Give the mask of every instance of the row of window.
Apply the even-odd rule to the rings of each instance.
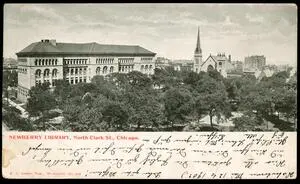
[[[107,74],[108,72],[108,67],[106,66],[104,66],[101,71],[101,67],[97,67],[96,70],[96,75],[100,75],[102,70],[102,74]],[[114,68],[112,65],[109,69],[109,73],[113,73],[114,72]]]
[[[25,68],[18,68],[18,73],[28,74],[27,73],[27,69]]]
[[[86,83],[87,79],[85,75],[84,77],[78,77],[80,78],[76,77],[75,78],[73,77],[69,78],[71,79],[67,78],[65,79],[71,84],[76,84],[82,82]]]
[[[133,71],[134,66],[132,65],[128,65],[130,66],[121,66],[119,67],[119,71],[124,72],[129,72]]]
[[[118,61],[120,63],[132,63],[134,60],[134,58],[119,58]]]
[[[151,58],[141,58],[141,61],[151,61],[153,59]]]
[[[28,94],[28,90],[24,89],[20,87],[18,89],[18,93],[24,95],[22,96],[27,96]]]
[[[49,79],[47,79],[43,80],[43,83],[41,79],[36,79],[35,84],[36,82],[36,86],[37,85],[44,83],[49,83],[53,86],[56,86],[56,83],[57,79],[53,79],[51,83]]]
[[[66,71],[66,74],[69,75],[79,75],[77,74],[82,75],[86,75],[87,71],[87,68],[68,68],[70,69]]]
[[[147,66],[149,65],[141,65],[141,69],[142,73],[144,71],[149,71],[147,70],[151,71],[152,69],[152,65]]]
[[[18,61],[19,62],[27,62],[27,59],[23,58],[19,58]]]
[[[112,64],[114,60],[114,58],[97,58],[96,60],[96,64]]]
[[[87,60],[89,59],[64,59],[64,64],[69,65],[78,65],[87,64]]]
[[[35,59],[35,65],[38,66],[44,66],[57,65],[58,61],[58,59],[49,58],[47,59]]]
[[[50,69],[45,69],[43,73],[44,78],[49,78],[50,76]],[[42,72],[39,68],[37,71],[36,69],[35,76],[37,78],[41,78],[42,74]],[[52,78],[53,78],[57,77],[58,71],[57,69],[53,69],[52,72]]]

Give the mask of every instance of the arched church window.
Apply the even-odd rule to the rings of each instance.
[[[215,68],[211,65],[210,64],[207,68],[207,71],[213,71],[214,69]]]

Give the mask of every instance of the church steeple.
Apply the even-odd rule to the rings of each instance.
[[[198,25],[198,32],[197,41],[196,45],[195,54],[199,54],[202,53],[200,42],[200,29]]]
[[[201,69],[202,59],[202,51],[200,43],[200,29],[198,26],[198,32],[197,39],[196,48],[194,54],[194,71],[197,73],[199,73]]]

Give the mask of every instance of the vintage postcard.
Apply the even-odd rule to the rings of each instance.
[[[2,176],[9,179],[34,178],[158,179],[296,179],[297,173],[297,6],[292,4],[152,4],[5,4],[3,8],[4,13],[2,107]]]

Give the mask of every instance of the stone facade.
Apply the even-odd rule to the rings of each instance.
[[[151,76],[154,73],[155,63],[154,59],[156,54],[138,46],[109,46],[101,45],[101,49],[95,50],[97,49],[92,50],[93,47],[96,47],[94,42],[89,45],[84,45],[85,48],[79,48],[83,50],[73,49],[74,45],[62,45],[61,47],[57,46],[56,52],[51,51],[52,47],[56,48],[56,41],[53,46],[53,42],[42,41],[37,43],[32,44],[17,54],[18,58],[18,99],[23,102],[26,102],[30,88],[40,83],[49,82],[51,87],[55,87],[55,81],[59,79],[67,80],[71,84],[76,84],[80,82],[90,82],[93,77],[97,75],[105,76],[111,73],[128,73],[132,71],[138,71]],[[37,48],[35,50],[33,44],[35,44]],[[89,50],[86,53],[83,49]],[[78,43],[75,47],[78,47]],[[44,46],[41,50],[40,48]]]

